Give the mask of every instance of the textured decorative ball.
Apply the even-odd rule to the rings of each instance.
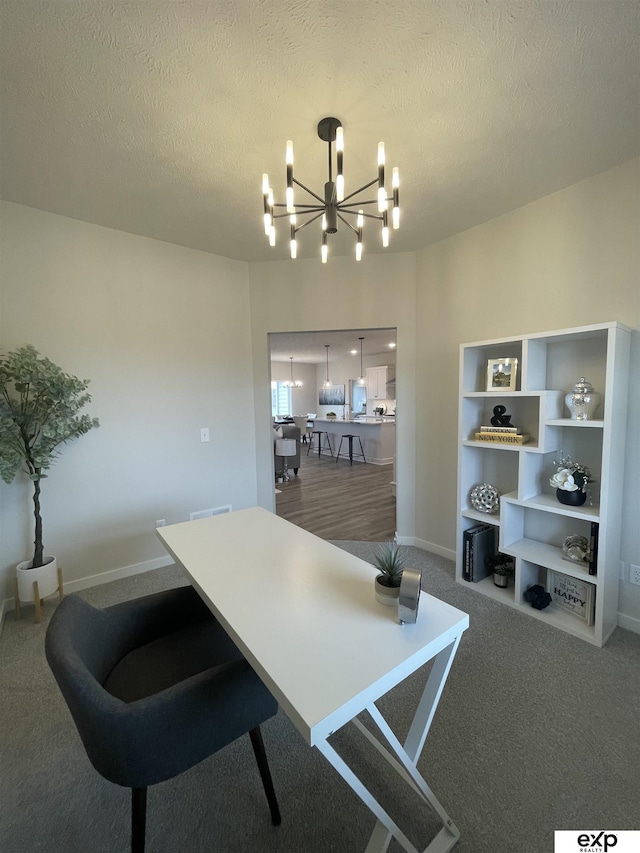
[[[493,515],[499,511],[499,504],[500,494],[498,490],[495,486],[484,483],[473,487],[470,494],[470,500],[472,507],[478,511]]]

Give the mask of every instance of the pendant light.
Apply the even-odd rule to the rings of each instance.
[[[299,381],[294,382],[293,373],[293,357],[290,357],[290,381],[283,383],[286,387],[294,388],[298,388],[302,387],[303,382]]]
[[[363,343],[364,337],[360,337],[360,361],[361,365],[360,374],[357,381],[358,385],[362,386],[366,384],[366,379],[364,374],[363,365]]]
[[[332,387],[331,379],[330,381],[329,376],[329,366],[328,368],[329,360],[329,345],[325,345],[326,351],[326,379],[323,385],[324,388],[328,388]]]

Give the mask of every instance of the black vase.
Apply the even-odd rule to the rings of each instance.
[[[579,489],[574,491],[568,491],[561,489],[556,489],[556,495],[559,502],[565,505],[572,506],[580,506],[584,504],[586,500],[586,493]]]

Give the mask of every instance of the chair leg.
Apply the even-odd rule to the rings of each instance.
[[[271,776],[260,728],[257,727],[249,732],[252,745],[268,802],[272,819],[272,824],[277,827],[281,822],[281,817]]]
[[[145,846],[147,787],[141,788],[133,788],[131,802],[132,806],[131,817],[131,853],[144,853]]]

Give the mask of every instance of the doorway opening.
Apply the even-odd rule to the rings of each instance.
[[[274,446],[274,480],[277,514],[323,538],[334,540],[383,541],[393,539],[397,528],[395,500],[396,486],[395,464],[396,452],[395,418],[396,402],[396,329],[388,327],[348,330],[308,331],[269,334],[270,371]],[[297,453],[285,459],[276,455],[276,440],[281,430],[284,437],[295,436]],[[362,456],[348,453],[350,443]],[[290,479],[281,477],[283,466]],[[322,452],[318,453],[318,441],[322,441]],[[348,434],[358,437],[348,442]]]

